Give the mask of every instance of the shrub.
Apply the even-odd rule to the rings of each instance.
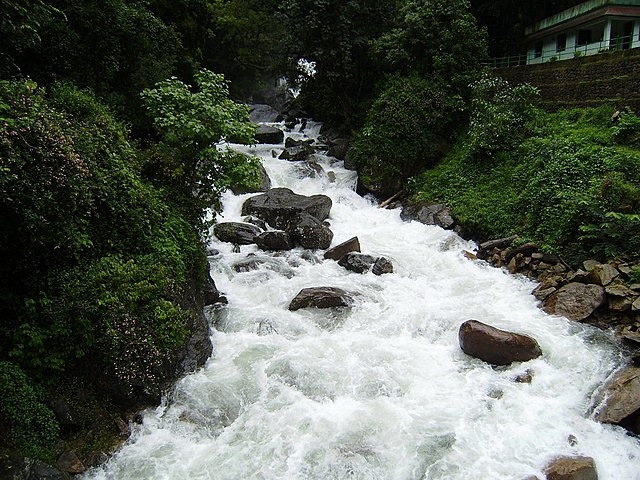
[[[480,157],[492,156],[495,152],[512,148],[520,143],[527,135],[526,127],[528,121],[532,119],[535,112],[533,101],[538,94],[538,89],[525,83],[512,88],[508,82],[500,78],[486,75],[471,85],[472,90],[470,122],[466,144],[472,155]]]
[[[356,134],[348,155],[357,165],[361,175],[367,183],[380,185],[380,190],[386,193],[395,193],[401,180],[417,173],[422,169],[432,166],[444,155],[454,130],[462,108],[462,101],[460,97],[452,94],[446,87],[415,75],[410,77],[395,77],[389,80],[386,87],[374,102],[369,112],[364,127]]]
[[[3,424],[9,427],[8,436],[3,439],[8,445],[20,451],[26,456],[47,461],[52,461],[53,449],[59,433],[59,427],[51,410],[42,403],[44,395],[42,391],[34,386],[32,382],[19,367],[12,363],[0,360],[0,418]]]

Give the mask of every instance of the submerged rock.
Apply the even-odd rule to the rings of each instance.
[[[343,256],[338,262],[339,265],[350,271],[357,273],[365,273],[369,271],[372,267],[376,260],[373,256],[357,253],[351,252]]]
[[[296,194],[288,188],[273,188],[267,192],[247,199],[243,205],[242,210],[242,215],[255,215],[264,220],[274,228],[285,229],[290,225],[292,219],[298,214],[302,212],[306,212],[321,221],[325,220],[329,215],[332,205],[332,201],[328,196],[322,195],[305,196]]]
[[[392,262],[384,257],[379,257],[375,262],[373,266],[372,271],[375,275],[381,275],[391,273],[393,273],[394,269]]]
[[[598,480],[598,475],[593,459],[589,457],[575,456],[563,456],[555,459],[545,468],[544,472],[546,476],[547,480]]]
[[[240,245],[248,245],[254,243],[254,237],[261,233],[261,229],[253,224],[237,222],[224,222],[218,224],[213,227],[213,233],[219,240]]]
[[[464,353],[495,365],[508,365],[514,362],[524,362],[541,356],[542,352],[536,340],[528,336],[502,330],[475,320],[469,320],[462,324],[459,331],[459,344]]]
[[[353,295],[342,289],[334,287],[311,287],[302,289],[292,301],[289,306],[289,311],[295,311],[302,308],[306,308],[310,307],[321,308],[346,307],[351,305],[353,301]]]
[[[572,282],[565,285],[555,292],[548,296],[543,305],[545,309],[548,313],[564,316],[572,320],[580,321],[585,319],[591,315],[594,311],[604,303],[605,299],[605,291],[602,286],[593,284],[585,284]]]

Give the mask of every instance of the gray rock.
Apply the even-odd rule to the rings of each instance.
[[[294,242],[305,248],[312,249],[325,249],[329,247],[333,238],[333,232],[317,218],[303,211],[291,220],[286,231]]]
[[[593,459],[589,457],[575,456],[562,456],[554,459],[544,470],[547,480],[598,480],[597,471]]]
[[[358,237],[352,237],[352,238],[326,251],[324,255],[324,259],[338,260],[348,253],[353,252],[359,252],[361,251]]]
[[[254,225],[246,223],[236,222],[224,222],[216,224],[213,228],[213,233],[219,240],[240,245],[248,245],[254,243],[254,237],[261,233],[261,229]]]
[[[260,144],[281,144],[284,140],[284,132],[276,127],[261,125],[257,129],[255,135],[256,142]]]
[[[208,276],[204,290],[204,306],[219,304],[226,304],[227,300],[222,293],[218,290],[214,280],[209,274]]]
[[[270,225],[275,228],[282,229],[286,229],[296,215],[302,212],[306,212],[321,221],[325,220],[329,215],[332,205],[332,201],[328,196],[322,195],[305,196],[296,194],[288,188],[274,188],[265,193],[252,197],[246,200],[243,205],[242,210],[242,215],[254,215],[264,220]]]
[[[281,115],[276,109],[269,105],[263,104],[253,104],[249,106],[249,117],[252,122],[257,124],[260,123],[270,123],[279,121]]]
[[[350,140],[345,138],[339,138],[333,140],[327,152],[327,156],[332,156],[340,160],[345,160],[350,146]]]
[[[302,308],[306,308],[310,307],[321,308],[348,307],[353,303],[353,295],[343,289],[332,287],[314,287],[302,289],[289,305],[289,311],[295,311]]]
[[[371,256],[358,253],[351,252],[343,256],[337,263],[348,270],[352,271],[356,273],[365,273],[369,271],[375,262],[375,258]]]
[[[381,275],[391,273],[393,273],[394,269],[392,262],[384,257],[379,257],[375,262],[373,266],[372,271],[375,275]]]
[[[596,401],[599,406],[595,419],[601,422],[616,424],[640,409],[640,367],[629,367],[619,372],[608,382]]]
[[[561,288],[546,299],[543,306],[548,313],[564,316],[572,320],[581,321],[588,317],[599,307],[605,302],[605,292],[602,286],[591,284],[586,284],[571,282]]]
[[[290,235],[285,231],[281,231],[266,231],[255,237],[254,240],[260,249],[267,251],[279,251],[290,250],[294,248],[294,243]]]
[[[449,209],[440,204],[437,204],[420,202],[409,204],[403,208],[400,215],[402,220],[409,221],[414,220],[427,225],[435,225],[445,229],[451,229],[455,226],[455,222],[450,213]]]
[[[315,153],[315,149],[311,146],[305,143],[304,143],[287,148],[285,148],[278,158],[281,159],[291,161],[307,161],[312,154]]]
[[[459,344],[464,353],[494,365],[508,365],[514,362],[523,362],[539,357],[542,352],[536,340],[528,336],[505,331],[475,320],[469,320],[462,324],[459,331]]]

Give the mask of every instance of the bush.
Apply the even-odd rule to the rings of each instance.
[[[54,446],[59,434],[59,427],[51,410],[42,403],[43,397],[43,392],[37,388],[18,366],[10,362],[0,361],[0,418],[3,424],[9,427],[8,435],[3,439],[6,443],[2,449],[9,447],[15,448],[28,457],[48,461],[52,460]]]
[[[415,178],[412,183],[413,189],[429,200],[438,200],[453,206],[453,213],[469,234],[481,239],[492,238],[516,234],[534,241],[545,250],[562,254],[566,260],[577,264],[586,258],[594,256],[603,260],[622,255],[633,257],[640,251],[638,212],[640,208],[640,151],[615,145],[609,106],[596,109],[566,111],[553,114],[538,113],[525,125],[532,135],[514,147],[505,146],[495,151],[491,163],[481,162],[466,145],[468,141],[462,138],[441,164]]]
[[[526,125],[535,113],[533,101],[538,94],[538,89],[527,84],[522,84],[512,88],[508,82],[498,77],[486,75],[471,85],[472,89],[470,124],[466,144],[471,154],[480,157],[488,157],[499,151],[512,148],[520,143],[527,136]]]
[[[370,109],[364,126],[355,136],[348,154],[349,159],[355,162],[362,178],[368,185],[378,185],[377,189],[384,194],[394,193],[399,189],[402,180],[424,169],[434,165],[445,153],[460,115],[462,107],[461,97],[452,94],[446,87],[415,75],[410,77],[397,77],[391,78]]]

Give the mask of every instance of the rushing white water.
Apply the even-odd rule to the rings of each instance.
[[[619,427],[597,423],[589,415],[594,392],[620,364],[612,339],[597,330],[541,312],[530,292],[535,284],[464,257],[461,251],[475,246],[440,228],[400,220],[398,210],[383,210],[354,192],[355,176],[329,157],[318,155],[318,162],[337,175],[334,183],[325,173],[309,179],[304,164],[273,159],[271,151],[281,152],[282,145],[243,148],[262,157],[274,186],[285,186],[302,195],[322,193],[333,199],[330,221],[335,245],[357,234],[363,252],[392,259],[396,273],[379,276],[349,272],[333,261],[314,262],[323,252],[309,254],[301,249],[273,257],[257,271],[237,273],[230,267],[249,253],[268,256],[253,246],[244,246],[240,253],[233,253],[232,246],[213,239],[210,245],[221,253],[210,259],[212,276],[229,301],[228,307],[219,313],[214,326],[214,354],[203,369],[182,379],[161,407],[145,412],[143,425],[135,426],[130,441],[104,466],[87,474],[88,479],[322,479],[407,480],[411,479],[520,480],[529,475],[539,475],[553,456],[578,454],[593,457],[601,480],[640,479],[640,442]],[[536,338],[545,354],[536,360],[496,369],[461,352],[456,335],[461,323],[471,318]],[[337,311],[306,309],[290,312],[287,305],[303,287],[334,286],[360,293],[353,307]],[[250,195],[236,196],[226,193],[221,221],[241,221],[240,206]],[[513,382],[529,368],[534,373],[531,384]],[[318,125],[309,125],[308,135],[317,135]]]

